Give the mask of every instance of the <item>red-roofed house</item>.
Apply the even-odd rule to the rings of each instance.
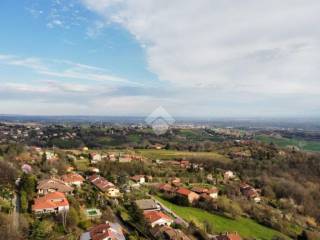
[[[50,213],[57,213],[70,210],[69,209],[69,203],[64,193],[58,192],[52,192],[54,193],[49,193],[43,197],[39,197],[34,200],[34,204],[32,206],[32,211],[37,214]]]
[[[187,198],[190,203],[193,203],[194,201],[198,200],[200,196],[196,193],[189,190],[185,188],[180,188],[175,192],[179,195]]]
[[[232,234],[226,233],[228,234],[223,234],[216,237],[216,240],[242,240],[242,238],[236,233],[230,233]]]
[[[68,173],[70,174],[63,175],[61,178],[62,180],[70,186],[74,186],[81,187],[82,183],[83,185],[84,179],[81,175],[80,175],[76,173]]]
[[[131,177],[130,176],[130,180],[135,182],[136,183],[140,184],[144,184],[146,180],[144,175],[136,175]]]
[[[151,226],[152,228],[156,226],[165,226],[165,225],[169,226],[174,222],[173,219],[162,212],[158,211],[147,211],[149,212],[144,212],[144,216],[146,220]]]
[[[107,223],[100,224],[92,228],[87,232],[82,234],[80,238],[80,240],[125,240],[125,238],[123,234],[121,226],[117,223],[105,222]]]
[[[175,187],[174,189],[170,184],[164,183],[156,185],[156,188],[163,192],[169,193],[173,193],[175,191]]]
[[[120,192],[119,191],[115,186],[114,184],[108,181],[104,178],[98,175],[93,175],[89,177],[88,180],[100,190],[103,192],[105,192],[111,197],[118,197],[120,196]]]

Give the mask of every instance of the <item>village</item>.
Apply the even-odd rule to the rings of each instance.
[[[32,160],[22,166],[23,174],[16,182],[21,200],[21,212],[29,213],[36,219],[45,219],[54,216],[61,216],[61,222],[64,228],[68,226],[69,211],[77,209],[75,215],[81,216],[76,221],[86,230],[80,236],[80,240],[99,239],[134,239],[134,233],[140,239],[183,239],[238,240],[243,239],[240,234],[235,231],[214,233],[212,224],[208,223],[206,232],[195,225],[185,220],[163,203],[168,201],[181,206],[192,206],[200,208],[204,205],[216,205],[215,211],[228,215],[219,204],[219,198],[228,199],[222,189],[230,183],[236,184],[243,198],[254,203],[259,204],[262,200],[261,191],[246,183],[241,181],[235,172],[221,169],[214,173],[208,173],[201,182],[191,180],[183,174],[188,171],[192,175],[202,175],[206,172],[203,164],[181,159],[167,161],[158,159],[153,161],[135,153],[120,151],[92,151],[87,147],[77,150],[54,151],[37,147],[31,147],[28,152]],[[113,173],[114,177],[108,176],[112,181],[105,179],[105,165],[112,166],[112,164],[117,165],[141,167],[136,175],[121,176],[122,173]],[[157,174],[146,174],[150,168],[177,171],[170,177],[162,176],[163,172]],[[28,192],[26,197],[23,185],[31,179],[36,183],[35,192]],[[46,175],[35,169],[39,166],[39,162],[50,167]],[[110,217],[104,218],[106,208]],[[61,161],[62,154],[67,161]],[[66,173],[59,176],[59,172]],[[64,169],[58,169],[62,165]],[[131,221],[136,218],[136,222]]]

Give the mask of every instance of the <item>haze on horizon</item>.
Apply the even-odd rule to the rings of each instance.
[[[198,0],[49,0],[45,1],[35,0],[2,0],[0,6],[0,114],[49,115],[146,116],[159,106],[164,107],[172,116],[213,117],[320,117],[320,30],[317,26],[320,21],[320,0],[263,0],[259,1],[249,0]]]

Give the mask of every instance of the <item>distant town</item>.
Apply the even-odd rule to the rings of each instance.
[[[237,240],[246,239],[319,239],[319,220],[320,214],[318,202],[319,196],[319,160],[320,133],[316,130],[305,130],[292,128],[248,127],[223,126],[213,123],[182,123],[171,126],[165,134],[157,136],[147,124],[133,123],[118,124],[110,123],[83,123],[75,122],[63,123],[3,121],[0,125],[0,230],[17,239],[78,239],[82,240],[127,239]]]

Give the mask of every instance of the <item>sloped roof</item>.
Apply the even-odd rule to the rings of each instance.
[[[83,182],[84,180],[84,178],[80,175],[76,173],[68,173],[70,174],[66,174],[61,177],[64,182],[68,183],[79,182]]]
[[[185,188],[179,188],[176,192],[181,195],[188,196],[191,192],[191,191]]]
[[[69,203],[65,196],[65,194],[60,192],[52,192],[54,193],[50,193],[42,197],[36,198],[32,207],[32,210],[38,210],[52,208],[62,207],[69,206]]]
[[[158,207],[158,206],[154,200],[152,199],[142,199],[140,200],[136,200],[135,202],[137,205],[139,209],[144,210],[157,209]]]
[[[152,211],[150,212],[145,212],[144,215],[145,219],[149,222],[152,223],[157,221],[161,219],[163,219],[169,221],[173,221],[171,217],[168,216],[162,212],[158,211]]]
[[[54,189],[59,192],[72,192],[73,190],[73,188],[69,186],[63,181],[59,179],[53,178],[49,179],[40,180],[38,183],[37,188],[39,190],[43,190]]]
[[[108,181],[104,178],[98,175],[93,175],[88,178],[91,183],[93,184],[102,191],[106,191],[110,188],[114,187],[114,184]]]
[[[108,237],[112,239],[113,240],[125,240],[125,238],[122,232],[121,226],[120,225],[116,223],[106,222],[107,223],[100,224],[90,229],[89,232],[90,236],[92,240],[102,240]]]

